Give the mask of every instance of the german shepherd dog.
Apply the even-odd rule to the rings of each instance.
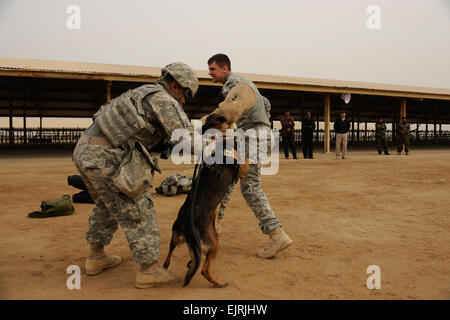
[[[187,286],[198,269],[201,261],[202,245],[204,246],[206,258],[201,272],[204,277],[216,287],[224,287],[228,284],[219,282],[211,275],[211,266],[218,253],[219,246],[218,233],[217,235],[215,224],[218,206],[225,195],[228,187],[240,177],[244,177],[248,168],[248,164],[239,166],[236,160],[231,164],[227,164],[225,155],[223,164],[217,164],[207,165],[203,162],[200,166],[197,174],[197,165],[194,174],[193,185],[184,203],[178,212],[178,216],[172,227],[172,235],[170,243],[168,255],[164,263],[164,268],[168,269],[172,254],[177,245],[186,242],[190,253],[191,259],[187,264],[188,270],[185,277],[183,286]],[[227,120],[222,117],[214,115],[214,119],[208,119],[209,126],[203,125],[203,132],[210,127],[220,128],[220,126],[212,126],[210,122],[216,121],[217,125]]]

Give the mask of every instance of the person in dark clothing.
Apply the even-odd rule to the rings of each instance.
[[[285,112],[284,116],[280,119],[282,127],[280,134],[282,136],[283,148],[284,148],[285,158],[288,159],[289,157],[289,149],[290,147],[294,159],[297,159],[297,156],[296,149],[294,141],[295,137],[295,133],[294,126],[295,126],[294,119],[295,118],[291,117],[289,112]]]
[[[342,151],[342,159],[346,159],[347,148],[348,134],[348,133],[350,129],[350,122],[346,117],[346,112],[347,111],[343,110],[340,113],[340,117],[335,120],[334,125],[334,129],[336,136],[336,159],[340,158],[339,157],[340,152]]]
[[[406,115],[402,117],[402,122],[400,122],[398,126],[397,143],[397,149],[399,156],[401,153],[403,148],[403,144],[405,147],[405,154],[409,156],[409,141],[410,129],[410,125],[407,121]]]
[[[375,132],[377,151],[378,149],[378,153],[380,156],[384,150],[385,155],[390,155],[389,151],[388,150],[386,136],[386,125],[381,117],[379,117],[376,124],[376,134]]]
[[[302,139],[303,151],[304,159],[314,159],[313,156],[313,135],[315,128],[315,121],[311,119],[311,114],[312,113],[308,112],[306,113],[306,117],[302,122],[302,126],[301,130],[302,134]]]

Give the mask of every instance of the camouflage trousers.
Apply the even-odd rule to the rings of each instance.
[[[106,246],[111,240],[119,225],[124,231],[134,259],[138,264],[157,262],[160,256],[160,234],[153,202],[147,190],[140,198],[134,200],[119,191],[114,185],[112,179],[122,160],[124,151],[118,148],[89,144],[79,142],[75,148],[73,156],[74,163],[81,175],[95,204],[89,219],[89,228],[86,234],[87,243],[99,242]]]
[[[401,137],[400,135],[397,140],[397,150],[400,154],[402,152],[403,146],[404,144],[405,152],[408,153],[409,151],[409,138]]]
[[[259,221],[259,226],[263,233],[267,234],[281,226],[280,222],[275,215],[273,210],[270,205],[265,193],[262,188],[261,183],[261,164],[250,164],[247,175],[244,179],[240,179],[241,192],[248,205],[255,215],[255,216]],[[230,185],[220,205],[218,216],[219,219],[223,219],[225,210],[237,183],[234,184]]]
[[[381,154],[382,152],[387,153],[388,153],[387,141],[385,137],[376,137],[376,144],[378,152],[379,153]]]

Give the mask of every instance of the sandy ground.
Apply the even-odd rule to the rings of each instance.
[[[256,258],[255,251],[265,245],[268,239],[258,228],[257,221],[237,189],[227,211],[220,236],[221,248],[213,270],[218,280],[229,282],[229,286],[222,289],[213,288],[198,272],[188,287],[182,288],[180,282],[158,288],[139,290],[134,287],[137,266],[131,257],[123,231],[119,228],[107,251],[124,257],[123,264],[93,277],[84,275],[84,263],[88,248],[84,239],[92,204],[74,204],[76,210],[73,215],[43,219],[28,219],[26,213],[39,209],[41,200],[53,200],[64,194],[74,194],[77,190],[67,185],[67,175],[77,174],[68,151],[60,152],[6,153],[0,150],[0,235],[0,299],[450,299],[450,148],[413,150],[410,156],[379,156],[373,151],[351,151],[349,160],[335,160],[333,154],[316,153],[316,160],[280,160],[280,169],[277,175],[263,177],[263,186],[277,215],[294,242],[292,246],[272,260]],[[161,264],[166,256],[173,222],[185,196],[167,197],[154,195],[161,232]],[[192,165],[177,166],[168,161],[160,161],[164,173],[155,177],[155,187],[171,173],[192,174]],[[188,251],[184,245],[176,249],[170,269],[182,277],[186,270]],[[82,273],[80,290],[69,290],[66,286],[67,275],[66,268],[70,265],[79,265]],[[369,290],[366,286],[368,265],[379,265],[381,272],[381,290]]]

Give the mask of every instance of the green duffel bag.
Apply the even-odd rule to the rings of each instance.
[[[28,214],[28,218],[44,218],[58,216],[63,216],[70,215],[74,212],[74,208],[71,203],[69,195],[64,195],[54,201],[42,201],[41,206],[41,211],[35,211]]]

